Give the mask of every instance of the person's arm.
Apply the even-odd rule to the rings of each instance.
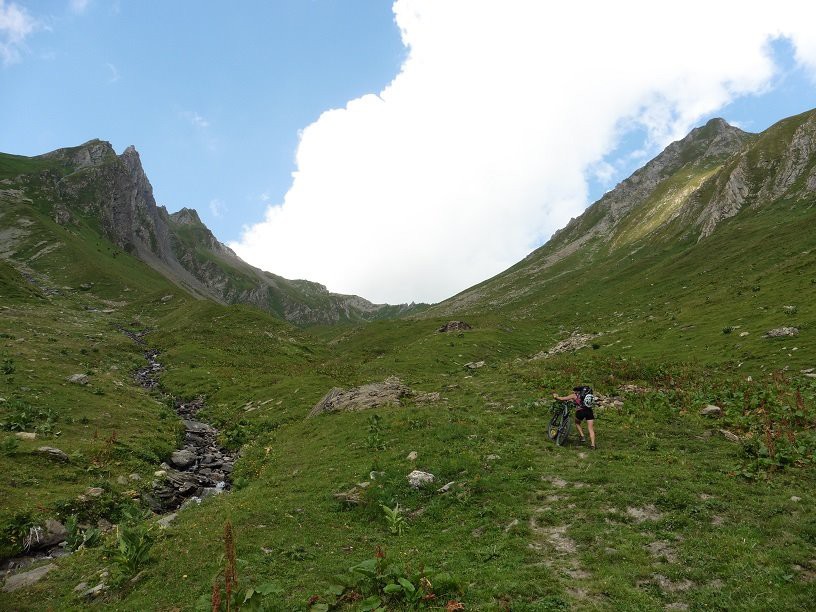
[[[553,393],[553,398],[559,401],[575,401],[576,397],[574,393],[570,395],[565,397],[561,397],[559,396],[555,393]]]

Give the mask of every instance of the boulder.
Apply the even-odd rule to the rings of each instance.
[[[700,411],[701,416],[716,417],[722,416],[722,410],[720,407],[713,405],[708,405]]]
[[[57,448],[45,446],[36,449],[37,453],[44,455],[52,459],[64,462],[69,462],[69,456],[63,451]]]
[[[181,449],[183,450],[176,451],[171,454],[170,461],[171,464],[180,469],[187,469],[195,463],[196,457],[195,453],[188,449]]]
[[[101,497],[104,493],[104,489],[97,487],[89,487],[84,494],[90,497]]]
[[[481,368],[485,365],[485,361],[478,361],[476,362],[471,362],[467,363],[464,367],[465,367],[472,370]]]
[[[31,586],[43,578],[47,573],[56,568],[55,564],[51,563],[28,571],[15,574],[7,577],[2,590],[5,592],[12,592],[22,588],[26,588]]]
[[[392,376],[382,382],[365,385],[347,390],[335,387],[330,390],[312,409],[306,417],[311,418],[325,412],[354,411],[370,409],[399,403],[400,399],[413,396],[413,392],[399,378]]]
[[[418,470],[413,470],[407,477],[409,484],[412,488],[418,489],[434,482],[435,476],[430,473]]]
[[[799,333],[799,329],[794,327],[780,327],[767,331],[763,336],[767,338],[788,337],[797,336]]]
[[[588,346],[592,340],[601,334],[587,334],[581,333],[576,330],[567,338],[559,342],[548,350],[542,351],[533,356],[530,360],[539,360],[554,355],[567,352],[573,352]]]
[[[409,461],[414,461],[417,459],[418,455],[417,451],[412,451],[407,455],[406,459]]]
[[[32,432],[16,432],[15,437],[21,440],[35,440],[36,438],[36,433]]]
[[[69,382],[76,384],[82,385],[86,385],[89,381],[89,377],[85,374],[78,373],[69,376],[65,379]]]
[[[440,333],[458,332],[472,329],[472,326],[467,323],[463,321],[450,321],[438,329],[437,332]]]
[[[736,443],[740,442],[739,436],[729,431],[724,429],[720,429],[719,432],[728,440]]]

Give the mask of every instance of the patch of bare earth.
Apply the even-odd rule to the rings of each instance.
[[[640,523],[647,521],[659,521],[663,516],[656,508],[655,506],[651,504],[640,508],[638,507],[627,507],[626,514],[635,520],[635,522]]]
[[[664,540],[658,540],[651,543],[646,547],[652,557],[657,561],[664,561],[670,563],[677,563],[677,552],[669,542]]]

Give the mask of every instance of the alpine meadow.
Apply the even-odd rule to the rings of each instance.
[[[389,305],[331,292],[316,282],[286,279],[248,264],[215,237],[192,208],[171,213],[158,205],[135,147],[120,153],[101,139],[32,157],[0,153],[0,557],[4,558],[0,605],[3,610],[514,610],[812,610],[816,586],[816,111],[809,111],[752,134],[715,118],[669,146],[513,267],[440,303]],[[574,427],[560,445],[547,438],[554,396],[584,384],[594,388],[597,449],[581,443]]]

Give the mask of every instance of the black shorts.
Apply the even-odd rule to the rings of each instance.
[[[583,407],[576,410],[575,416],[578,421],[589,420],[595,420],[594,414],[592,409],[588,407]]]

